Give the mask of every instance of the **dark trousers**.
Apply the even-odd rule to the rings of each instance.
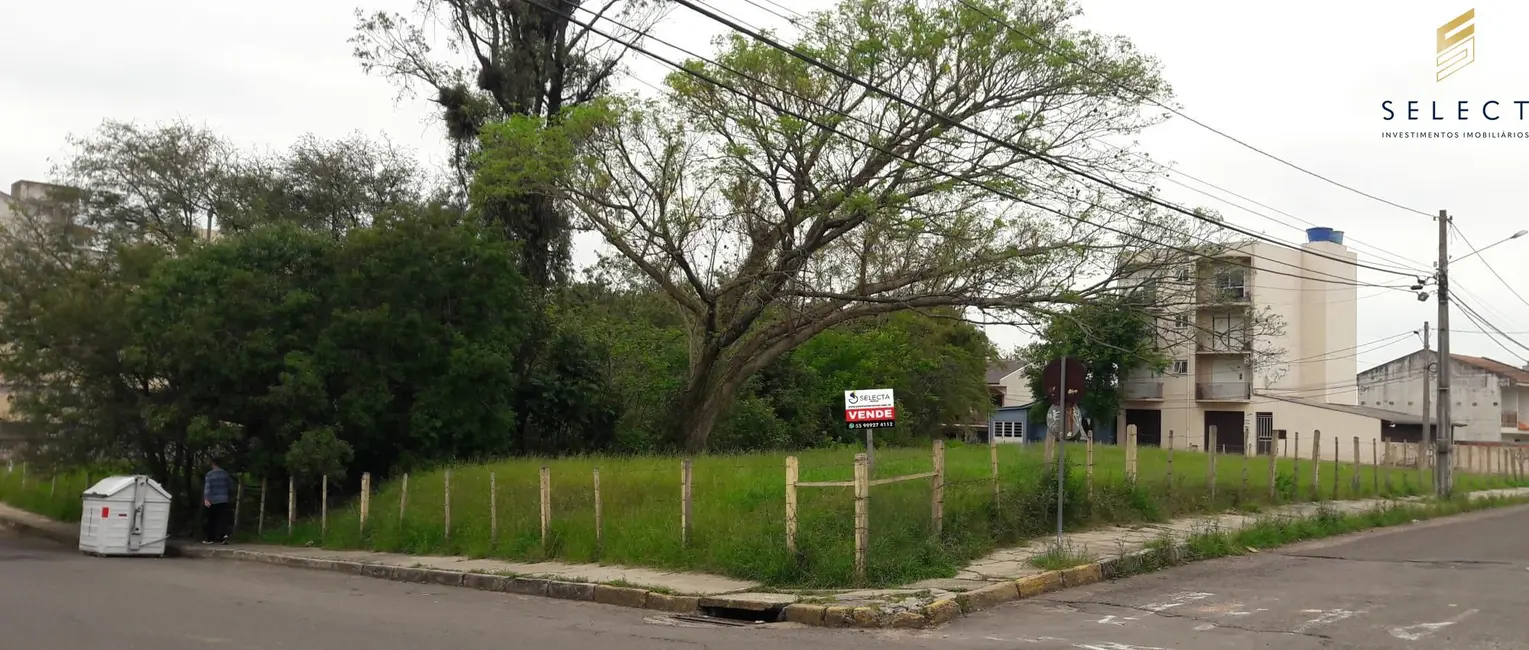
[[[213,503],[204,510],[204,540],[212,542],[220,541],[227,537],[229,533],[228,527],[231,503]]]

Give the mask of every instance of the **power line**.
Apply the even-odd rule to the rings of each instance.
[[[1474,246],[1460,229],[1451,220],[1449,225],[1467,246],[1496,278],[1507,289],[1522,303],[1529,307],[1529,300],[1526,300],[1511,284],[1506,281],[1483,255],[1479,255],[1478,249]]]
[[[650,59],[786,115],[794,117],[826,131],[909,164],[948,178],[970,184],[1016,202],[1129,238],[1198,257],[1265,273],[1318,282],[1358,287],[1405,290],[1404,286],[1358,282],[1320,271],[1315,272],[1336,280],[1328,280],[1268,269],[1259,269],[1231,260],[1163,242],[1108,226],[1089,222],[1084,219],[1038,203],[980,181],[957,176],[933,166],[856,137],[814,118],[753,95],[703,72],[696,70],[654,53],[633,41],[622,40],[568,14],[551,8],[537,0],[527,0],[532,3],[561,15],[600,36],[621,44]],[[741,78],[767,86],[839,115],[864,123],[863,119],[813,102],[809,99],[791,92],[658,38],[650,39],[724,69]],[[1004,175],[1007,180],[1013,180],[1030,189],[1072,199],[1051,189],[1027,184],[1024,180]],[[1132,216],[1111,207],[1085,201],[1091,207],[1096,207],[1135,221],[1144,222],[1142,218]],[[1248,252],[1247,256],[1308,271],[1312,270],[1286,262]],[[1322,257],[1355,264],[1350,261],[1291,246],[1284,242],[1273,242],[1299,252],[1309,252]],[[606,21],[630,30],[630,27],[607,17]],[[579,8],[587,13],[595,13],[587,9]],[[1210,241],[1203,237],[1198,237],[1202,241]]]
[[[1184,188],[1280,225],[1300,231],[1305,229],[1251,209],[1179,181],[1170,175],[1176,174],[1192,180],[1263,208],[1296,220],[1309,226],[1316,227],[1316,223],[1288,213],[1171,166],[1163,166],[1165,170],[1164,179]],[[1387,258],[1412,271],[1429,274],[1424,264],[1389,252],[1361,241],[1350,236],[1347,241],[1356,247],[1362,246],[1369,249],[1378,257]],[[800,27],[800,23],[806,18],[803,14],[789,9],[769,0],[763,0],[795,17],[788,16],[764,6],[754,0],[743,0],[747,3]],[[1094,141],[1152,164],[1161,165],[1141,153],[1095,138]],[[1097,71],[1072,59],[1068,60],[1096,74],[1102,74]],[[1002,25],[1028,39],[1032,37],[1007,25]],[[743,23],[737,17],[711,7],[715,10]],[[1031,40],[1049,48],[1050,45],[1038,40]],[[1149,97],[1142,96],[1150,102],[1162,106]],[[982,12],[968,5],[969,8]]]
[[[1304,249],[1228,223],[1121,185],[1084,170],[1078,169],[1040,152],[1007,141],[970,126],[944,113],[919,104],[848,73],[833,65],[789,47],[761,32],[747,27],[691,0],[672,0],[677,3],[716,22],[820,69],[844,81],[857,85],[877,93],[896,103],[940,121],[946,125],[999,146],[1030,157],[1056,168],[1158,206],[1262,241],[1353,266],[1404,277],[1413,277],[1413,273],[1383,268]]]
[[[1162,104],[1147,94],[1114,81],[1106,74],[1060,51],[1048,43],[1029,34],[968,0],[957,0],[964,6],[1003,26],[1010,31],[1060,57],[1098,76],[1117,88],[1134,94],[1146,101],[1171,112],[1209,131],[1241,146],[1322,181],[1373,200],[1399,209],[1432,218],[1434,214],[1409,207],[1360,190],[1298,165],[1253,145],[1188,115],[1176,108]],[[689,4],[681,0],[681,4]]]
[[[1529,347],[1504,333],[1489,322],[1486,318],[1482,316],[1472,307],[1457,296],[1452,300],[1467,318],[1479,327],[1491,330],[1503,338],[1528,351]],[[1493,334],[1487,332],[1487,336],[1507,353],[1529,364],[1529,361],[1523,355],[1502,344]]]

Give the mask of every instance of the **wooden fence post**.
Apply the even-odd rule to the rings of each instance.
[[[1213,444],[1211,449],[1208,451],[1207,480],[1210,499],[1213,504],[1216,497],[1219,476],[1217,467],[1218,457],[1220,454],[1220,449]],[[1214,431],[1212,431],[1212,440],[1214,440]]]
[[[1338,500],[1339,496],[1341,463],[1340,458],[1341,454],[1339,437],[1335,435],[1333,437],[1334,450],[1333,463],[1333,500]]]
[[[1085,437],[1085,463],[1087,491],[1091,499],[1094,492],[1094,442],[1091,434]]]
[[[399,522],[401,528],[404,523],[409,489],[409,474],[405,473],[402,478],[400,489],[399,512]]]
[[[1125,455],[1127,480],[1133,483],[1137,482],[1137,437],[1138,433],[1136,425],[1128,425],[1126,428],[1126,446]]]
[[[1168,441],[1166,453],[1166,469],[1165,478],[1167,485],[1167,489],[1173,489],[1175,433],[1171,428],[1168,433]]]
[[[681,492],[682,502],[681,514],[682,540],[682,546],[689,547],[692,530],[693,466],[692,459],[687,458],[682,460]]]
[[[328,487],[327,473],[321,476],[321,541],[327,536]]]
[[[1299,501],[1300,497],[1300,467],[1299,465],[1301,457],[1300,450],[1300,436],[1299,432],[1293,432],[1293,453],[1291,454],[1292,462],[1293,496],[1295,500]]]
[[[450,540],[451,530],[451,468],[446,468],[444,476],[443,515],[444,521],[444,538]]]
[[[867,455],[858,453],[855,458],[854,474],[855,520],[854,526],[855,546],[855,574],[857,582],[865,582],[868,547],[868,526],[869,472]]]
[[[237,532],[243,495],[244,485],[244,475],[240,474],[238,477],[236,489],[236,497],[234,502],[233,515],[229,531],[230,537]],[[88,475],[87,477],[87,488],[88,486]]]
[[[1320,430],[1314,430],[1313,437],[1313,453],[1312,488],[1313,500],[1320,500],[1321,493],[1320,486],[1320,464],[1321,442],[1321,435]]]
[[[56,492],[57,482],[57,478],[56,474],[51,477],[50,483],[50,488],[49,495],[50,499],[54,497]]]
[[[1206,451],[1208,455],[1207,470],[1207,482],[1211,498],[1213,501],[1215,497],[1217,478],[1217,471],[1216,466],[1219,449],[1218,438],[1218,425],[1210,425],[1207,427],[1209,440]]]
[[[1277,483],[1278,466],[1277,464],[1279,453],[1278,440],[1273,438],[1271,433],[1271,442],[1268,457],[1268,482],[1269,498],[1272,504],[1278,502]]]
[[[1353,436],[1353,447],[1354,451],[1351,484],[1351,488],[1352,496],[1357,497],[1361,489],[1361,453],[1360,440],[1358,436]]]
[[[363,472],[361,479],[360,512],[360,530],[364,534],[369,517],[371,492],[371,474],[368,472]]]
[[[1255,441],[1251,440],[1250,435],[1251,430],[1248,426],[1244,425],[1243,432],[1243,447],[1241,469],[1242,484],[1238,495],[1239,501],[1246,499],[1250,488],[1249,471],[1249,459],[1256,446]]]
[[[1372,464],[1374,465],[1372,478],[1373,490],[1377,496],[1381,496],[1380,483],[1381,466],[1378,449],[1378,439],[1372,439]]]
[[[549,538],[551,513],[550,490],[550,467],[543,465],[540,470],[539,492],[540,496],[540,522],[541,542],[544,550],[548,548]]]
[[[266,510],[266,499],[268,482],[266,478],[262,478],[261,482],[259,502],[259,510],[257,520],[257,537],[263,535],[263,527],[264,517]]]
[[[797,486],[799,475],[799,468],[797,456],[787,456],[786,461],[786,523],[786,547],[795,560],[796,549],[797,519],[798,503]]]
[[[499,527],[497,501],[497,480],[495,471],[490,471],[489,476],[489,483],[490,493],[489,497],[490,521],[490,539],[491,547],[496,548],[499,537]]]
[[[288,509],[287,533],[289,538],[293,535],[295,520],[296,503],[295,484],[295,477],[289,476]]]
[[[1001,491],[1000,484],[998,448],[996,442],[992,442],[989,446],[990,458],[990,470],[992,485],[993,501],[995,505],[998,504]],[[990,435],[990,439],[997,440],[994,438]]]
[[[937,538],[942,534],[943,524],[944,478],[945,456],[945,447],[943,439],[936,439],[933,443],[932,457],[933,475],[931,479],[931,519],[933,535]]]
[[[1044,449],[1045,461],[1048,466],[1055,462],[1056,455],[1055,442],[1056,433],[1048,429],[1044,441]]]
[[[597,546],[597,552],[603,551],[603,509],[600,480],[600,474],[597,466],[593,470],[594,507],[595,531]]]

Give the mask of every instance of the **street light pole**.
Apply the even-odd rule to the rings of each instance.
[[[1450,349],[1448,263],[1449,217],[1446,210],[1440,210],[1438,215],[1439,241],[1439,256],[1437,282],[1438,328],[1438,354],[1437,405],[1438,410],[1435,461],[1435,495],[1444,499],[1452,494],[1453,482],[1452,471],[1453,437],[1454,433],[1451,409]]]

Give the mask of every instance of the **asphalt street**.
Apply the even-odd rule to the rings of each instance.
[[[1001,606],[929,631],[847,631],[774,624],[738,628],[691,623],[648,612],[591,604],[420,585],[246,563],[200,560],[91,558],[52,543],[0,533],[0,650],[254,648],[392,649],[529,647],[544,650],[604,647],[631,649],[684,648],[918,648],[1140,650],[1191,650],[1233,648],[1529,648],[1529,507],[1492,511],[1204,563]]]

